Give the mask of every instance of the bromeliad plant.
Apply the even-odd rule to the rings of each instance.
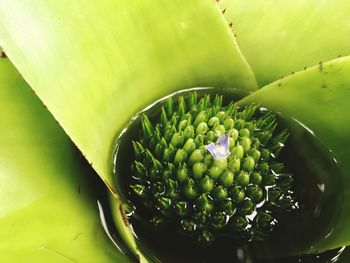
[[[338,164],[344,187],[344,201],[331,233],[300,250],[304,253],[326,250],[350,244],[350,230],[347,226],[350,210],[348,197],[350,162],[348,103],[350,96],[350,58],[346,57],[324,62],[342,55],[350,55],[350,48],[346,37],[350,34],[348,24],[349,2],[342,0],[325,2],[285,1],[262,1],[250,6],[241,1],[180,0],[155,2],[150,0],[123,1],[111,0],[92,1],[0,0],[0,45],[28,84],[24,82],[7,58],[0,58],[1,111],[0,118],[0,177],[1,181],[0,232],[0,258],[2,262],[25,262],[30,258],[36,262],[79,261],[102,262],[128,262],[132,260],[122,252],[127,251],[142,262],[147,261],[134,237],[124,211],[124,199],[118,194],[120,185],[111,168],[115,139],[134,114],[161,97],[177,90],[198,86],[214,86],[220,89],[240,89],[252,93],[236,103],[242,109],[254,103],[297,120],[315,135],[325,148],[330,149]],[[93,167],[108,188],[115,225],[126,248],[118,251],[102,233],[87,177]],[[228,137],[216,136],[208,118],[207,129],[202,147],[195,145],[205,159],[220,155],[220,146]],[[196,182],[190,160],[175,162],[176,152],[172,160],[177,178],[188,177],[188,183],[200,188],[202,177]],[[236,174],[231,184],[225,183],[220,173],[219,182],[213,182],[213,192],[223,182],[220,193],[240,185]],[[254,153],[250,153],[241,160],[242,175],[251,168]],[[77,146],[91,165],[84,164],[73,144]],[[206,224],[202,229],[215,234],[212,225]],[[155,158],[156,149],[140,142],[143,148],[150,147]],[[231,24],[239,41],[239,47],[231,31]],[[217,163],[206,167],[208,171],[219,167]],[[173,137],[162,146],[170,148]],[[143,186],[135,181],[132,188],[137,189]],[[210,131],[214,132],[214,140],[208,141]],[[207,180],[202,185],[211,185],[209,175]],[[287,127],[292,137],[294,131],[292,127]],[[278,79],[300,69],[300,72]],[[254,136],[254,132],[248,128],[249,136]],[[231,152],[227,159],[237,156]],[[211,219],[212,215],[208,214],[203,218]],[[322,179],[333,181],[331,176]],[[169,113],[168,122],[173,121]],[[242,206],[235,209],[242,212]]]
[[[222,105],[223,96],[216,95],[212,101],[209,94],[197,101],[197,93],[189,94],[188,103],[181,95],[175,107],[171,97],[167,100],[158,119],[152,124],[146,114],[141,115],[142,133],[138,141],[133,142],[135,160],[133,164],[133,180],[131,188],[142,204],[150,213],[146,218],[157,227],[167,224],[175,224],[180,232],[196,238],[203,246],[210,246],[218,235],[225,235],[246,240],[263,240],[272,230],[277,221],[275,217],[280,212],[291,208],[294,204],[291,188],[292,176],[286,173],[284,166],[277,159],[288,135],[287,131],[276,132],[276,119],[272,112],[258,112],[258,107],[252,104],[239,109],[233,102],[226,106]]]

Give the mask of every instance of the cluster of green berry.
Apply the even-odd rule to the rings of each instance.
[[[167,99],[158,119],[151,122],[145,113],[141,117],[142,131],[138,140],[133,141],[135,160],[132,166],[133,173],[131,191],[149,212],[151,223],[158,227],[164,224],[175,223],[181,233],[195,238],[204,246],[210,245],[218,236],[227,234],[240,239],[264,239],[272,230],[277,221],[276,214],[294,205],[293,193],[291,187],[293,179],[291,175],[286,173],[284,165],[277,161],[278,154],[283,147],[288,135],[287,131],[277,132],[277,124],[275,115],[254,105],[239,108],[232,102],[222,107],[222,96],[216,95],[212,101],[209,94],[198,100],[195,91],[185,100],[181,95],[175,107],[172,98]],[[207,146],[211,144],[212,150]]]

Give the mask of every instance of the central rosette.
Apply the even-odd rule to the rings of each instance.
[[[204,246],[208,246],[219,236],[228,235],[241,240],[262,240],[268,236],[278,222],[278,215],[294,205],[293,193],[290,188],[294,178],[285,170],[284,165],[278,161],[278,156],[288,136],[287,131],[278,129],[275,114],[251,104],[241,108],[232,103],[222,106],[222,96],[217,95],[212,99],[208,94],[198,101],[196,93],[191,93],[187,100],[180,96],[175,107],[171,97],[166,101],[157,120],[150,120],[144,113],[141,117],[141,126],[139,139],[133,142],[135,158],[132,169],[132,192],[149,215],[148,222],[157,227],[168,224],[175,224],[180,233],[195,238]]]

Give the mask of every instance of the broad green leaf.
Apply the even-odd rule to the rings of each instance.
[[[257,87],[253,74],[241,54],[225,21],[214,2],[207,0],[195,0],[153,1],[149,0],[117,1],[103,0],[99,1],[37,0],[32,1],[14,0],[0,0],[0,44],[23,76],[33,88],[64,129],[112,191],[116,191],[112,176],[111,155],[115,138],[134,114],[155,100],[173,91],[194,86],[230,86],[243,89],[253,90]]]
[[[120,252],[114,247],[103,231],[93,190],[88,182],[93,172],[61,128],[24,81],[7,59],[0,58],[0,182],[1,186],[0,197],[0,231],[1,235],[0,248],[0,262],[131,262]]]
[[[226,19],[231,23],[239,45],[242,51],[252,68],[260,85],[265,85],[279,78],[313,65],[333,59],[339,56],[350,55],[350,44],[349,40],[350,30],[350,22],[349,18],[350,8],[350,2],[346,0],[323,1],[287,0],[282,1],[271,0],[244,1],[240,0],[220,0],[219,5],[225,12]]]
[[[242,100],[241,104],[252,102],[256,102],[276,112],[280,112],[286,116],[289,116],[304,124],[326,148],[330,150],[338,162],[339,167],[342,177],[344,193],[339,219],[335,224],[333,231],[329,235],[318,242],[311,250],[314,251],[321,251],[333,248],[350,245],[350,230],[349,226],[350,210],[350,141],[349,137],[350,131],[350,119],[349,115],[350,107],[350,57],[346,57],[315,66],[309,69],[284,78],[264,87],[258,91]]]

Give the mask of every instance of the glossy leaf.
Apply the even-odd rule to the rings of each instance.
[[[350,55],[349,37],[350,33],[350,22],[348,18],[350,11],[350,2],[346,0],[320,1],[288,0],[281,1],[275,0],[258,0],[253,2],[237,0],[220,0],[219,4],[228,22],[232,24],[232,28],[241,49],[248,62],[252,68],[261,87],[280,78],[307,67],[336,58],[340,56]]]
[[[0,231],[1,235],[0,248],[0,262],[7,262],[81,262],[131,262],[110,241],[105,234],[101,225],[94,193],[89,182],[94,173],[60,127],[7,59],[0,58],[0,128],[0,180],[1,184],[0,199]]]
[[[310,250],[315,251],[321,251],[333,248],[350,245],[350,229],[348,224],[350,216],[350,142],[349,138],[350,130],[350,118],[348,113],[350,109],[350,57],[346,57],[315,66],[309,69],[295,74],[268,85],[251,95],[243,99],[240,103],[245,104],[254,101],[274,111],[293,118],[304,125],[325,147],[331,151],[338,163],[341,172],[344,192],[343,201],[341,205],[339,220],[336,222],[332,232],[313,246]]]

